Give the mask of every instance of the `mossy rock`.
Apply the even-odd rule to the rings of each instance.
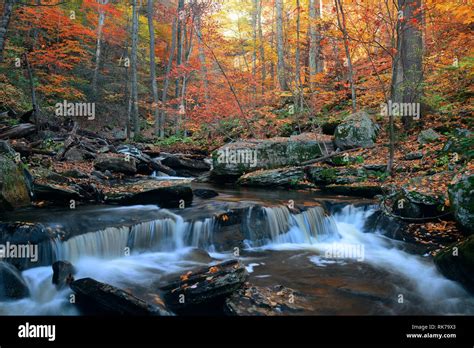
[[[430,128],[430,129],[425,130],[421,131],[417,139],[420,144],[425,144],[433,142],[439,139],[440,135],[437,132]]]
[[[336,146],[342,150],[361,147],[365,148],[373,146],[375,142],[379,128],[379,127],[366,112],[362,111],[347,117],[336,129],[334,136]]]
[[[474,235],[472,235],[460,242],[454,244],[449,247],[444,249],[434,257],[434,261],[440,272],[448,278],[459,282],[471,292],[474,293]]]
[[[30,198],[27,183],[21,167],[6,156],[0,155],[0,210],[9,210],[21,207],[28,206],[30,203]]]
[[[463,230],[469,234],[474,233],[474,175],[469,173],[465,173],[453,184],[448,188],[450,203],[456,220]]]

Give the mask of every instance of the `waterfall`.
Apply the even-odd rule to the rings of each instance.
[[[181,216],[165,211],[166,217],[159,219],[141,223],[128,227],[111,227],[101,230],[73,237],[66,241],[56,239],[52,240],[51,255],[46,259],[51,263],[57,260],[77,261],[81,256],[91,256],[105,258],[113,258],[125,256],[127,252],[160,251],[172,251],[187,247],[195,247],[213,251],[213,236],[216,226],[214,218],[207,218],[203,220],[186,222]]]
[[[245,225],[243,229],[246,236],[247,245],[253,247],[257,247],[269,244],[297,243],[314,244],[328,237],[338,237],[337,227],[332,217],[326,215],[324,209],[320,207],[313,207],[298,214],[292,214],[287,206],[277,206],[275,207],[266,207],[262,208],[256,207],[250,209],[245,221]]]

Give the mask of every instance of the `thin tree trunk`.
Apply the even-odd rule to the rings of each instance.
[[[33,113],[33,117],[37,132],[39,129],[39,117],[40,109],[37,101],[36,92],[34,84],[34,77],[33,73],[28,57],[26,53],[24,53],[23,56],[26,65],[30,86],[31,97],[32,103]]]
[[[205,100],[206,104],[210,103],[209,102],[208,85],[208,73],[206,63],[206,57],[203,45],[201,40],[202,34],[202,27],[201,29],[202,22],[200,17],[199,17],[196,24],[195,28],[196,34],[198,41],[198,54],[200,63],[201,77],[203,85]]]
[[[97,37],[97,41],[95,61],[95,65],[92,83],[92,93],[94,98],[96,98],[97,94],[97,83],[99,72],[101,53],[102,33],[105,20],[105,14],[104,12],[100,7],[99,12],[98,26]]]
[[[261,75],[261,89],[262,95],[263,95],[265,91],[266,71],[266,64],[265,57],[264,42],[263,38],[262,21],[262,0],[257,0],[258,2],[258,12],[257,17],[258,27],[259,45],[260,49]]]
[[[321,35],[315,23],[316,20],[321,17],[321,12],[322,0],[310,0],[309,5],[309,16],[310,20],[309,27],[309,71],[310,85],[312,90],[314,90],[316,86],[314,82],[315,75],[323,71],[323,65],[321,51]]]
[[[303,89],[301,75],[301,68],[300,55],[301,57],[300,48],[300,37],[301,17],[301,13],[300,0],[297,0],[296,5],[297,3],[297,9],[296,32],[296,39],[295,62],[295,73],[297,89],[297,108],[301,110],[303,107]]]
[[[174,53],[175,55],[177,36],[177,29],[178,23],[177,25],[178,20],[175,18],[172,27],[172,40],[170,49],[170,53],[165,73],[165,77],[162,96],[162,103],[164,108],[167,100],[167,97],[169,85],[169,79],[173,61]],[[161,110],[160,117],[160,137],[164,139],[164,130],[166,114],[166,110]]]
[[[150,39],[150,75],[151,83],[153,98],[153,104],[152,108],[154,113],[155,125],[155,133],[158,134],[160,127],[159,106],[159,102],[158,89],[156,77],[155,47],[155,34],[153,16],[154,13],[153,0],[148,0],[147,6],[148,24]]]
[[[287,84],[286,77],[286,69],[284,57],[284,44],[283,21],[283,0],[276,0],[276,13],[277,35],[277,54],[278,58],[277,71],[280,89],[283,91],[287,91],[289,89]]]
[[[4,49],[5,47],[6,35],[10,22],[11,17],[16,0],[6,0],[3,10],[2,17],[0,21],[0,63],[3,62],[4,57],[3,56]]]
[[[139,19],[138,8],[138,0],[133,0],[132,4],[133,8],[132,17],[132,38],[131,71],[132,77],[131,81],[132,87],[132,116],[134,128],[134,135],[137,136],[140,134],[140,128],[138,110],[138,82],[137,61],[138,39],[138,23]]]
[[[258,0],[253,0],[252,17],[252,37],[253,41],[252,64],[252,79],[253,77],[252,86],[252,96],[254,107],[256,106],[256,97],[257,91],[256,87],[257,75],[257,29],[258,7]]]
[[[349,47],[348,35],[346,25],[345,16],[341,0],[335,0],[336,9],[338,26],[341,31],[343,35],[344,46],[348,68],[348,76],[350,84],[351,89],[352,109],[355,113],[357,109],[356,102],[356,96],[355,87],[353,79],[353,69],[352,62],[350,54]]]
[[[179,0],[178,3],[178,10],[177,43],[177,54],[176,63],[178,67],[182,64],[183,50],[183,20],[182,20],[184,8],[184,0]],[[175,79],[175,97],[178,98],[180,92],[179,79]]]

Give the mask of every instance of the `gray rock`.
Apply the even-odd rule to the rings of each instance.
[[[405,155],[404,158],[406,160],[417,160],[423,158],[423,154],[420,150],[419,152],[412,152]]]
[[[59,289],[63,288],[68,285],[74,280],[73,276],[76,272],[75,268],[70,262],[66,261],[56,261],[52,266],[53,272],[52,283],[55,284],[56,288]]]
[[[437,132],[430,128],[430,129],[425,130],[421,131],[417,139],[420,144],[425,144],[438,140],[440,136]]]
[[[238,184],[245,186],[261,186],[265,187],[280,186],[288,187],[295,186],[304,180],[305,176],[303,168],[299,167],[293,167],[289,168],[285,168],[270,170],[265,170],[254,172],[249,173],[239,178]]]
[[[19,164],[17,164],[12,160],[6,156],[0,154],[0,210],[9,210],[30,205],[30,198],[27,181]]]
[[[474,233],[474,175],[469,173],[465,173],[453,184],[448,188],[450,203],[456,220],[463,230],[469,233]]]
[[[23,298],[29,296],[29,290],[27,285],[25,281],[18,270],[12,265],[6,262],[0,261],[0,301]]]
[[[99,158],[93,166],[98,170],[104,172],[108,170],[112,172],[125,174],[128,175],[135,175],[137,172],[137,167],[136,160],[132,157],[123,157],[111,157]]]
[[[342,150],[360,147],[364,148],[373,146],[375,142],[379,128],[379,127],[366,112],[362,111],[347,117],[336,129],[334,136],[335,145]]]

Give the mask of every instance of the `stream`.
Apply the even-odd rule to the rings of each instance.
[[[72,235],[66,240],[51,240],[41,254],[44,266],[26,269],[22,273],[32,295],[28,298],[0,303],[0,315],[78,315],[75,305],[69,303],[70,289],[58,291],[51,282],[52,274],[51,264],[57,260],[70,260],[77,269],[76,279],[88,277],[122,288],[145,300],[153,301],[158,286],[165,284],[169,277],[194,267],[217,263],[238,256],[246,266],[250,284],[263,287],[281,285],[293,289],[305,299],[305,308],[299,315],[405,315],[474,314],[474,297],[470,295],[457,283],[447,279],[437,271],[430,257],[417,254],[411,245],[387,237],[380,233],[365,233],[364,228],[365,221],[377,208],[372,201],[368,200],[293,191],[224,188],[218,187],[219,196],[209,200],[196,198],[191,207],[182,210],[162,209],[156,206],[99,206],[80,207],[74,211],[57,209],[20,211],[5,217],[0,216],[0,220],[39,222],[51,227],[59,226],[70,231]],[[244,209],[242,221],[234,226],[222,228],[216,216],[231,209]],[[286,208],[288,202],[304,208],[300,213]],[[206,250],[213,259],[208,261],[196,248]],[[213,188],[203,184],[195,184],[192,188]],[[319,205],[323,201],[331,208],[325,210]]]

